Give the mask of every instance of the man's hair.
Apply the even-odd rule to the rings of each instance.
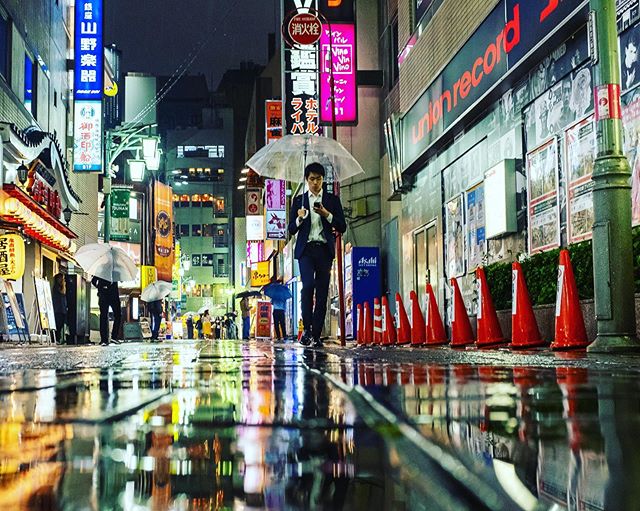
[[[314,173],[319,175],[323,177],[324,179],[325,175],[325,170],[322,164],[321,164],[317,162],[314,162],[309,164],[305,167],[304,174],[304,178],[307,179],[311,173]]]

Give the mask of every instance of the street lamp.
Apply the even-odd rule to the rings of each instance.
[[[128,159],[127,162],[129,169],[129,174],[131,181],[136,182],[142,182],[144,179],[144,177],[146,166],[145,160],[133,159]]]

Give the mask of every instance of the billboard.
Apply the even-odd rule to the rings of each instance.
[[[174,261],[173,242],[173,218],[172,187],[156,181],[154,185],[154,215],[155,241],[154,260],[158,275],[158,280],[172,282],[172,270]]]
[[[74,107],[74,149],[73,170],[77,172],[102,172],[102,103],[99,101],[76,101]]]
[[[265,144],[267,145],[282,137],[282,100],[267,100],[265,103]]]
[[[335,120],[338,125],[352,125],[357,124],[357,93],[356,32],[354,23],[338,23],[330,25],[324,25],[320,41],[321,68],[320,77],[320,122],[332,124],[331,103],[331,70],[333,70],[335,105]]]
[[[103,29],[103,0],[82,0],[75,3],[75,54],[74,77],[74,99],[79,100],[87,100],[102,101],[103,87],[103,39],[102,35]]]

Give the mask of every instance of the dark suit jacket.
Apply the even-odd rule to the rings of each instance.
[[[321,217],[323,229],[323,234],[327,242],[332,258],[335,257],[335,237],[333,233],[333,229],[340,233],[346,232],[346,223],[342,206],[338,197],[323,190],[323,205],[333,216],[331,225],[326,219]],[[291,235],[298,234],[294,254],[296,260],[301,257],[309,237],[311,225],[311,210],[299,227],[297,226],[298,211],[303,205],[303,197],[304,199],[304,208],[310,211],[308,192],[294,198],[292,202],[290,213],[290,221],[288,229]]]

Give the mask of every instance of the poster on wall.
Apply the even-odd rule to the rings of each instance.
[[[447,202],[445,211],[446,215],[446,261],[447,275],[449,278],[456,277],[463,275],[465,271],[464,236],[463,194],[460,194]]]
[[[38,309],[40,313],[41,325],[43,330],[49,329],[54,331],[56,328],[55,314],[54,312],[50,285],[48,281],[40,278],[35,278],[35,286],[38,305]]]
[[[624,151],[631,167],[632,201],[632,225],[640,225],[640,88],[637,88],[622,97],[622,111],[624,142]]]
[[[568,128],[565,132],[565,165],[567,170],[568,192],[567,212],[568,216],[568,238],[570,243],[582,241],[591,237],[592,226],[594,221],[592,192],[593,184],[591,177],[593,171],[596,153],[596,142],[594,116],[592,115]]]
[[[528,216],[529,249],[530,253],[536,253],[558,247],[560,243],[560,232],[558,194],[558,168],[557,139],[553,138],[527,154],[526,162],[528,191],[529,195]]]
[[[635,25],[624,32],[619,36],[621,79],[621,91],[625,92],[637,86],[640,82],[640,25]]]
[[[465,207],[466,223],[467,255],[467,266],[470,271],[482,265],[482,260],[486,253],[485,218],[484,183],[480,183],[467,191],[465,195],[466,201]]]

